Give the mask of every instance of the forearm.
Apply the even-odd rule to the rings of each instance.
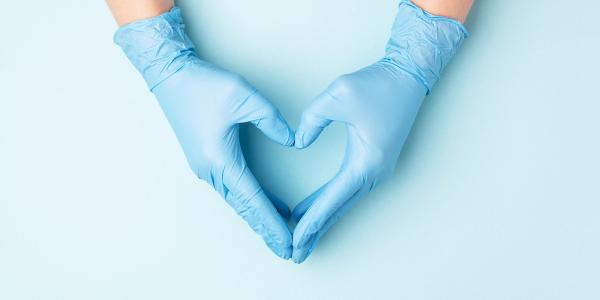
[[[113,15],[119,26],[127,24],[138,20],[152,18],[170,10],[174,5],[174,0],[106,0],[107,3]]]
[[[412,0],[413,3],[421,8],[426,11],[434,15],[445,16],[456,20],[462,23],[464,23],[470,10],[474,0]]]

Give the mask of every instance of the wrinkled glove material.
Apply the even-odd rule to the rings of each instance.
[[[426,87],[429,92],[438,80],[442,71],[468,36],[468,30],[459,22],[450,18],[433,15],[423,10],[408,0],[403,0],[400,4],[398,13],[392,29],[392,35],[387,45],[385,59],[395,64],[421,81]]]
[[[174,7],[168,12],[153,18],[144,20],[137,21],[119,28],[115,34],[114,39],[115,43],[121,47],[132,63],[144,78],[150,90],[152,90],[160,83],[178,71],[186,64],[190,62],[190,58],[196,57],[195,50],[193,44],[185,32],[185,26],[182,19],[179,7]]]

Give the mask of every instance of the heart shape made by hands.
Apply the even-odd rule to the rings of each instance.
[[[150,89],[155,95],[177,136],[192,169],[198,177],[208,182],[248,223],[277,255],[300,264],[309,256],[322,236],[355,203],[393,173],[397,161],[423,101],[439,77],[441,72],[467,35],[461,24],[454,20],[430,15],[409,1],[401,1],[397,19],[384,58],[355,72],[338,77],[304,109],[298,126],[294,133],[277,108],[244,78],[199,58],[191,41],[186,35],[179,8],[149,20],[121,27],[114,38],[144,77]],[[251,123],[265,135],[278,144],[303,150],[313,144],[325,129],[334,122],[341,123],[346,135],[346,145],[340,167],[330,179],[295,207],[291,215],[298,223],[291,235],[283,217],[289,216],[284,202],[265,192],[249,167],[240,144],[240,124]],[[274,164],[285,168],[292,164]],[[289,179],[283,173],[281,179]]]

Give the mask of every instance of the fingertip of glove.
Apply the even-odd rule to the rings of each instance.
[[[293,147],[294,147],[295,141],[295,132],[282,120],[280,124],[282,124],[282,131],[286,132],[282,132],[281,136],[282,138],[280,143],[282,146]]]
[[[273,141],[280,145],[289,147],[293,147],[295,140],[295,132],[289,127],[285,121],[281,116],[278,116],[274,118],[264,118],[255,120],[251,122],[269,138]]]
[[[295,250],[297,251],[293,251],[292,258],[291,256],[292,261],[296,264],[302,264],[307,258],[309,254],[310,253],[306,250]]]
[[[277,125],[279,128],[281,136],[281,144],[284,146],[288,146],[292,147],[294,145],[295,139],[295,132],[291,129],[286,121],[281,114],[278,113],[276,120]]]
[[[295,133],[295,136],[294,147],[298,149],[302,149],[306,148],[306,147],[303,140],[304,138],[304,133],[299,131]]]
[[[282,248],[276,251],[275,252],[276,255],[285,260],[289,260],[292,256],[292,248],[290,247],[286,247],[288,248]]]
[[[281,237],[277,239],[270,238],[266,238],[265,241],[267,245],[271,250],[274,254],[283,259],[286,260],[290,259],[292,255],[292,237],[290,232]]]
[[[285,142],[285,146],[291,147],[295,147],[296,140],[295,139],[295,132],[293,130],[289,129],[288,130],[288,139],[286,143]]]

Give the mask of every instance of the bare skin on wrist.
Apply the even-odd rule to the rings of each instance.
[[[474,0],[412,0],[413,3],[421,8],[426,11],[434,15],[443,16],[454,19],[462,23],[464,23],[471,8],[473,4]]]
[[[174,0],[106,0],[107,3],[115,19],[120,26],[140,20],[155,17],[170,10],[174,5]]]
[[[107,3],[115,19],[120,26],[139,20],[151,18],[159,15],[170,10],[174,5],[174,0],[106,0]],[[431,14],[448,17],[464,23],[470,10],[474,0],[412,0],[413,3]]]

